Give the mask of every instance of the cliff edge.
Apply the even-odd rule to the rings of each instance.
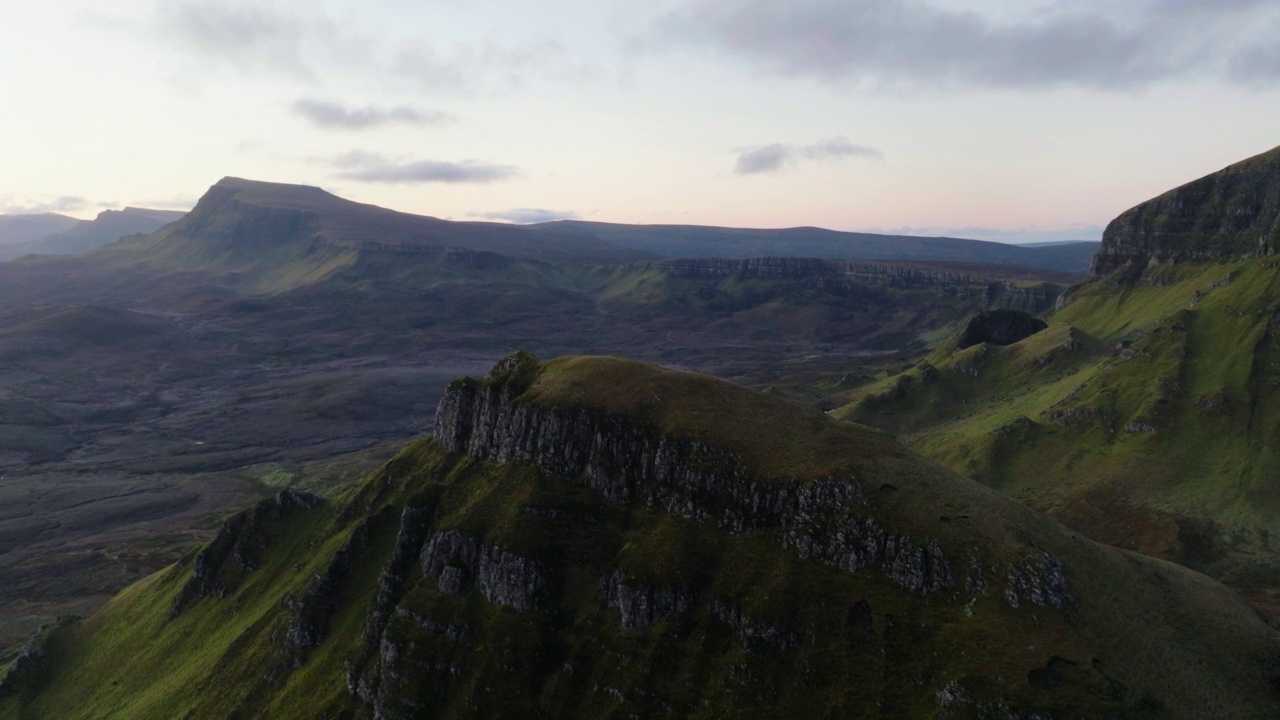
[[[1148,268],[1167,263],[1228,260],[1273,255],[1280,246],[1280,151],[1278,147],[1176,188],[1126,211],[1109,224],[1104,233],[1101,247],[1092,260],[1090,273],[1098,278],[1124,268],[1128,277],[1136,277]]]

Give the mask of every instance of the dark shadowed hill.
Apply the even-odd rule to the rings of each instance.
[[[211,187],[188,216],[158,237],[170,246],[186,244],[188,252],[206,252],[210,255],[247,253],[287,243],[304,247],[316,244],[348,250],[368,249],[412,252],[417,250],[455,248],[494,252],[522,259],[592,263],[626,262],[651,257],[646,253],[620,248],[592,238],[560,233],[541,234],[524,227],[496,223],[456,222],[398,212],[342,199],[316,187],[259,182],[227,177]]]
[[[668,257],[687,258],[703,257],[740,259],[758,256],[815,257],[848,260],[899,260],[1009,264],[1068,272],[1084,272],[1098,244],[1091,242],[1065,243],[1039,247],[1025,247],[960,238],[900,236],[835,231],[812,227],[781,229],[752,229],[675,225],[632,225],[576,221],[558,221],[532,226],[543,231],[594,236],[613,244]]]
[[[66,231],[76,226],[80,221],[74,218],[52,213],[40,214],[0,215],[0,247],[14,244],[30,242],[54,234]]]
[[[281,292],[341,276],[341,282],[388,284],[449,274],[456,268],[484,269],[518,266],[517,272],[538,275],[526,264],[552,262],[583,264],[621,263],[651,258],[650,254],[613,246],[594,238],[540,233],[523,227],[491,223],[460,223],[407,214],[345,200],[314,187],[268,183],[226,178],[211,187],[190,213],[153,234],[104,247],[92,254],[69,257],[28,257],[0,265],[0,304],[7,301],[144,302],[154,307],[181,307],[184,295],[201,301],[223,299],[231,292]]]
[[[1280,635],[1223,586],[1176,566],[1092,543],[986,488],[941,469],[871,428],[832,420],[816,410],[709,378],[612,358],[570,357],[543,363],[520,352],[500,362],[486,379],[455,381],[441,402],[433,438],[420,440],[335,502],[289,490],[229,519],[211,544],[125,591],[94,616],[45,631],[0,682],[0,718],[335,718],[396,720],[422,717],[953,718],[1265,718],[1280,712],[1275,665]]]

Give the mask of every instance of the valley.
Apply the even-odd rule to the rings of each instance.
[[[1275,150],[1161,196],[1113,221],[1087,275],[1057,267],[1072,246],[1048,246],[1043,267],[972,262],[973,244],[929,258],[937,239],[903,246],[904,258],[863,258],[856,246],[823,258],[785,255],[810,233],[604,226],[582,223],[517,226],[442,221],[351,203],[314,188],[224,179],[176,223],[75,256],[28,256],[0,265],[0,588],[0,632],[12,666],[0,682],[0,717],[172,716],[368,717],[640,714],[714,717],[740,707],[859,717],[1267,717],[1278,705],[1280,557],[1273,541],[1280,357]],[[671,241],[703,249],[746,236],[784,249],[777,255],[680,257]],[[135,673],[113,669],[121,653],[139,659]],[[1216,233],[1202,250],[1190,238]]]
[[[1146,0],[1131,3],[895,1],[458,2],[57,0],[8,6],[0,30],[3,160],[0,164],[0,720],[1277,720],[1280,716],[1280,84],[1280,3]]]
[[[27,257],[0,264],[0,531],[0,644],[11,654],[38,625],[66,612],[86,613],[127,584],[167,565],[211,534],[225,514],[289,483],[329,494],[378,466],[400,443],[430,431],[436,404],[450,379],[482,373],[504,355],[521,348],[545,357],[582,353],[621,355],[699,371],[822,404],[825,390],[907,367],[919,353],[980,309],[1002,304],[1042,313],[1080,274],[1003,265],[882,260],[875,262],[793,258],[660,260],[577,235],[561,242],[543,231],[488,224],[456,224],[349,203],[316,189],[229,180],[217,184],[189,217],[150,236],[132,237],[84,255]]]

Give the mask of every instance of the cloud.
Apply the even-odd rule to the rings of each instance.
[[[229,3],[201,2],[164,2],[157,7],[160,31],[189,50],[218,56],[239,67],[273,67],[307,75],[311,74],[302,59],[302,44],[310,28],[302,17],[288,15],[268,7]]]
[[[424,126],[445,124],[455,119],[452,115],[439,111],[424,111],[405,105],[386,108],[367,106],[360,108],[349,108],[339,103],[306,97],[295,100],[291,107],[294,112],[317,126],[328,129],[358,130],[393,124]]]
[[[357,20],[376,16],[349,10],[345,16],[331,4],[250,0],[157,0],[153,11],[140,29],[151,38],[196,60],[182,68],[181,80],[193,83],[212,66],[221,65],[243,72],[269,71],[317,82],[344,76],[430,91],[463,94],[519,90],[536,78],[575,82],[601,74],[594,65],[573,54],[555,40],[535,37],[520,41],[498,41],[492,38],[458,39],[457,33],[441,34],[445,41],[422,32],[420,25],[406,20],[395,25],[363,25]]]
[[[735,172],[739,174],[752,174],[778,171],[794,160],[794,152],[785,145],[777,144],[773,144],[749,149],[740,154],[735,165]]]
[[[1043,9],[1005,17],[950,9],[921,0],[792,0],[783,4],[766,0],[692,0],[655,20],[643,44],[644,48],[683,47],[705,48],[752,63],[775,75],[816,79],[834,84],[883,88],[978,86],[1001,88],[1083,87],[1113,89],[1141,88],[1157,82],[1205,77],[1264,79],[1273,85],[1280,77],[1267,57],[1280,27],[1280,5],[1259,0],[1154,0],[1126,7],[1086,2],[1058,3]]]
[[[573,220],[582,218],[578,213],[571,211],[560,211],[541,208],[517,208],[505,210],[469,213],[469,217],[509,222],[517,224],[532,224],[548,222],[559,220]]]
[[[428,160],[402,161],[388,158],[380,154],[361,151],[352,151],[327,161],[331,166],[338,169],[337,177],[361,182],[394,184],[413,183],[482,184],[510,179],[519,175],[519,169],[514,166],[479,162],[470,160],[459,162]]]
[[[838,161],[852,158],[883,159],[883,153],[876,148],[853,144],[845,138],[837,136],[810,145],[798,146],[775,143],[740,150],[734,169],[735,174],[745,175],[778,172],[800,160],[827,161]]]
[[[1233,57],[1228,68],[1231,80],[1243,85],[1273,85],[1280,76],[1280,44],[1266,47],[1255,47],[1242,50]],[[1276,30],[1280,34],[1280,27]]]
[[[872,147],[853,144],[843,137],[834,137],[800,148],[800,152],[804,157],[814,160],[855,158],[863,158],[883,160],[883,153],[877,149]]]
[[[12,214],[17,215],[74,212],[86,209],[91,203],[85,198],[78,196],[63,196],[37,201],[26,200],[26,202],[7,195],[0,198],[0,214]]]

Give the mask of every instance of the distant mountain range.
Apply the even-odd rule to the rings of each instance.
[[[1099,246],[1097,242],[1074,242],[1016,246],[993,242],[957,238],[906,236],[834,231],[813,227],[781,229],[749,229],[680,225],[632,225],[564,220],[530,226],[543,231],[595,237],[615,245],[666,257],[686,258],[707,257],[739,259],[764,256],[810,257],[850,260],[907,260],[1018,265],[1069,272],[1081,272]]]
[[[11,242],[0,242],[0,262],[29,254],[66,254],[83,252],[113,242],[130,235],[151,233],[184,216],[185,212],[127,207],[121,211],[109,210],[101,212],[93,221],[83,221],[59,215],[15,216],[0,216],[0,238],[12,238]]]
[[[69,230],[81,222],[75,218],[53,213],[37,214],[0,215],[0,249],[10,245],[26,243]]]
[[[661,258],[695,258],[808,257],[844,260],[898,260],[1018,265],[1065,272],[1084,272],[1098,244],[1089,242],[1066,242],[1019,246],[961,238],[905,236],[833,231],[819,228],[751,229],[677,225],[631,225],[575,221],[561,221],[525,226],[483,222],[457,222],[399,212],[344,200],[318,188],[226,178],[212,187],[185,221],[165,237],[231,237],[269,217],[267,233],[254,242],[278,243],[285,235],[349,249],[359,247],[421,251],[449,247],[496,252],[516,258],[606,264]],[[180,212],[127,208],[101,213],[95,221],[79,221],[59,215],[0,216],[0,262],[25,254],[61,254],[82,252],[133,234],[148,234],[185,216]],[[254,252],[256,245],[240,241],[237,252]]]

